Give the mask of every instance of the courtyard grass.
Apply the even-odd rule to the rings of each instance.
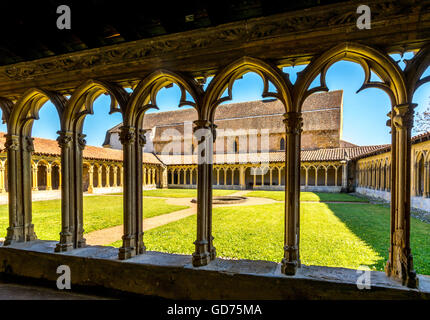
[[[366,199],[344,193],[333,193],[311,192],[300,192],[300,201],[303,202],[368,202]],[[243,196],[252,197],[257,197],[268,198],[279,201],[285,201],[285,191],[262,191],[259,190],[255,191],[250,191]]]
[[[373,270],[383,271],[388,257],[390,220],[389,209],[381,205],[365,204],[348,204],[302,203],[301,208],[301,237],[300,242],[302,263],[306,265],[315,265],[335,267],[343,267],[356,269],[362,266],[367,266]],[[280,262],[283,256],[284,213],[282,203],[266,205],[226,207],[213,208],[213,227],[214,241],[218,257],[241,259],[266,260]],[[194,250],[196,216],[192,216],[145,232],[145,244],[148,250],[186,254],[191,254]],[[430,225],[411,217],[411,245],[414,258],[415,270],[421,274],[430,274]],[[110,245],[118,247],[122,245],[120,240]]]
[[[85,233],[120,225],[123,223],[123,200],[121,196],[94,196],[84,197],[83,201],[84,209],[84,227]],[[49,200],[47,201],[41,201],[33,202],[33,223],[35,227],[35,232],[39,239],[48,240],[59,240],[59,233],[61,230],[61,200]],[[148,218],[188,208],[188,206],[173,205],[167,204],[165,199],[147,199],[143,198],[144,218]],[[6,229],[8,226],[8,205],[0,205],[0,237],[4,238],[6,234]]]

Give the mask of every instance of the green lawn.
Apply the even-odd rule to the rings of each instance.
[[[121,225],[123,222],[123,201],[121,196],[110,196],[92,196],[84,197],[84,229],[86,233],[110,227]],[[35,227],[36,234],[39,239],[48,240],[59,240],[59,233],[61,230],[61,204],[60,200],[50,200],[48,201],[41,201],[33,202],[33,223]],[[165,199],[144,199],[143,201],[144,217],[147,218],[156,216],[187,208],[189,206],[171,205],[167,204]],[[0,205],[0,237],[5,237],[8,224],[8,205]]]
[[[301,238],[300,243],[302,264],[354,268],[362,266],[368,266],[373,270],[383,270],[388,257],[389,239],[389,209],[380,205],[366,204],[346,204],[302,203],[301,208]],[[283,253],[283,204],[271,204],[262,206],[220,207],[213,209],[213,230],[218,256],[232,258],[281,261]],[[192,216],[145,232],[145,244],[149,250],[177,253],[190,254],[194,251],[193,241],[195,240],[196,217]],[[429,239],[430,225],[413,218],[411,220],[412,232],[411,243],[416,272],[423,274],[430,274],[430,244]],[[121,240],[111,244],[117,247],[121,246]]]
[[[309,201],[323,202],[326,201],[340,202],[344,201],[363,202],[368,202],[366,199],[357,197],[349,194],[343,193],[324,193],[304,192],[300,192],[300,200],[304,202]],[[251,191],[247,193],[246,192],[245,196],[252,197],[259,197],[268,198],[279,201],[285,201],[285,191]]]

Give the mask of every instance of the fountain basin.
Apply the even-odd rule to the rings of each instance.
[[[212,198],[212,204],[233,204],[245,202],[247,199],[247,197],[237,196],[216,196]],[[190,201],[193,203],[197,203],[197,199],[195,198],[194,198]]]

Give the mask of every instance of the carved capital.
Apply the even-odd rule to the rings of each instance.
[[[34,152],[34,147],[33,140],[35,139],[29,136],[25,136],[24,139],[24,144],[26,145],[22,146],[25,148],[25,151],[30,152]]]
[[[19,136],[15,135],[11,135],[7,134],[6,137],[5,148],[8,150],[18,151],[19,149]]]
[[[146,138],[145,133],[146,135],[147,130],[141,129],[139,129],[139,133],[138,138],[139,145],[143,147],[146,143]]]
[[[123,126],[119,129],[121,130],[119,137],[120,141],[123,145],[126,145],[134,143],[136,138],[135,127]]]
[[[414,108],[418,105],[410,103],[405,103],[407,104],[401,104],[394,107],[394,111],[395,113],[392,119],[393,124],[397,130],[411,129],[413,125],[413,122]]]
[[[216,139],[216,131],[217,125],[214,124],[209,121],[205,120],[197,120],[193,122],[194,124],[193,131],[194,133],[199,130],[210,130],[213,140],[214,143]],[[203,136],[202,134],[201,138]]]
[[[284,119],[283,121],[285,125],[287,134],[293,134],[297,135],[301,133],[302,131],[303,123],[303,119],[300,112],[288,112],[284,114]]]
[[[57,137],[57,141],[59,145],[60,148],[70,148],[73,140],[73,133],[71,132],[61,131],[57,131],[57,133],[59,136]]]
[[[86,145],[86,141],[85,139],[86,135],[84,134],[78,133],[77,138],[78,148],[79,146],[80,150],[83,150],[84,149]]]

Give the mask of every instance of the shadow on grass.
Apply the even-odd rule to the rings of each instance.
[[[377,270],[383,271],[388,257],[390,242],[390,209],[381,205],[377,205],[371,204],[367,205],[351,204],[341,204],[327,203],[328,208],[357,236],[364,241],[383,258],[373,265],[368,266]],[[430,242],[429,238],[430,232],[430,224],[425,223],[414,218],[411,218],[411,246],[414,259],[414,267],[417,273],[430,275]]]

